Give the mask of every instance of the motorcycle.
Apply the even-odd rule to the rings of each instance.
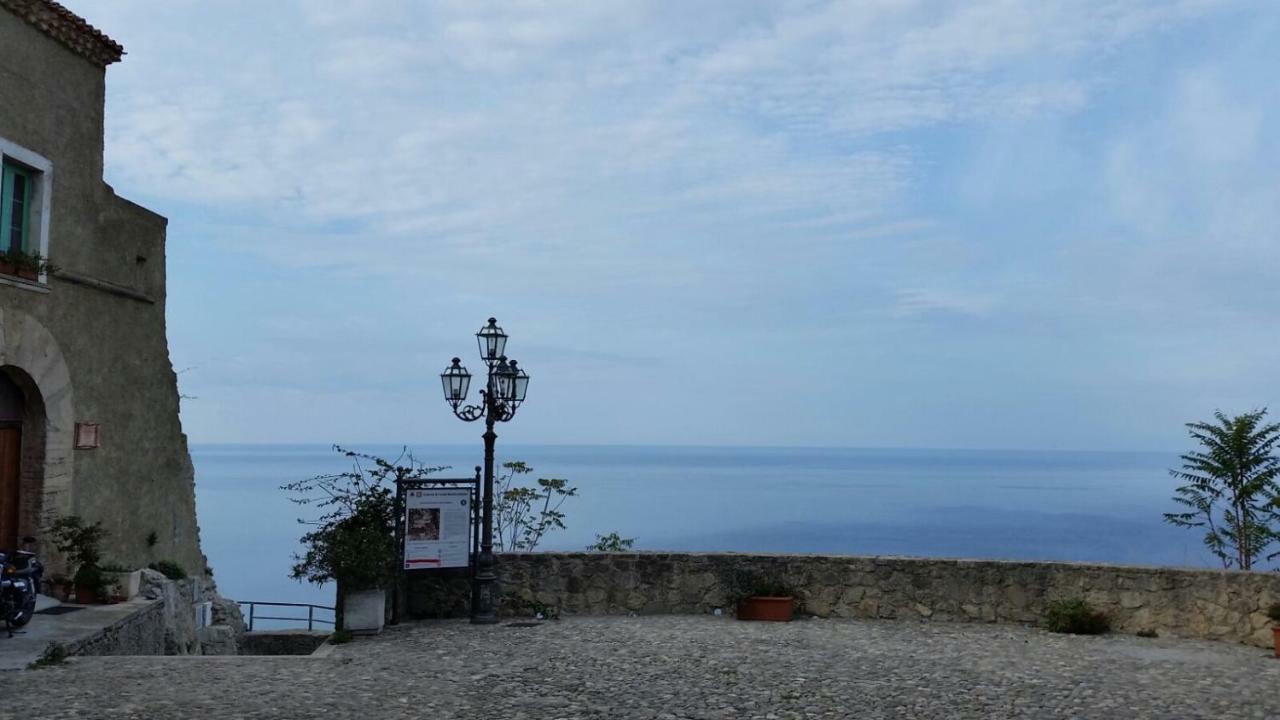
[[[8,552],[0,551],[0,617],[5,623],[9,637],[13,636],[14,628],[24,627],[30,620],[35,611],[37,595],[43,573],[43,566],[33,552],[19,550]]]

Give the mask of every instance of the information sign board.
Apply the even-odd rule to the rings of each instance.
[[[468,488],[425,488],[405,490],[404,570],[414,570],[469,566],[473,490]]]

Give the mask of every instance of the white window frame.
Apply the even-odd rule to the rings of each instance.
[[[32,191],[33,200],[31,204],[39,210],[27,220],[32,224],[29,228],[30,237],[38,238],[39,254],[48,260],[49,254],[49,228],[51,224],[51,205],[53,170],[53,164],[46,158],[32,151],[0,136],[0,162],[10,159],[30,168],[36,172],[34,187]],[[38,281],[42,284],[48,284],[47,272],[41,271]]]

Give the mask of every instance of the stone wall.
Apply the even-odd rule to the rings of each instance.
[[[145,569],[140,572],[138,593],[127,602],[135,610],[117,621],[66,645],[69,655],[237,655],[246,634],[236,603],[219,597],[211,586],[197,577],[175,582],[153,570]],[[213,603],[212,624],[199,628],[196,618],[196,605],[205,602]]]
[[[526,553],[500,555],[499,570],[508,609],[516,610],[545,606],[567,614],[626,614],[707,613],[720,606],[730,613],[733,576],[743,569],[778,579],[795,589],[802,613],[826,617],[869,618],[933,621],[1038,623],[1049,600],[1081,596],[1110,616],[1114,630],[1122,632],[1153,630],[1165,635],[1239,641],[1261,646],[1271,646],[1270,622],[1263,613],[1271,602],[1280,602],[1280,573],[1118,566],[1066,563],[844,556],[649,553]]]
[[[239,651],[240,655],[310,655],[328,639],[330,633],[326,631],[292,630],[277,630],[273,631],[256,631],[244,633]]]
[[[139,608],[116,623],[103,628],[98,632],[66,644],[68,654],[77,656],[160,655],[166,654],[166,609],[164,600],[136,600],[131,602]]]

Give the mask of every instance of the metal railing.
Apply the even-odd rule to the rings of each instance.
[[[247,617],[247,629],[251,632],[254,628],[255,620],[268,620],[298,622],[306,622],[309,631],[314,629],[314,625],[318,624],[332,626],[336,623],[333,619],[327,619],[315,617],[315,610],[322,610],[332,614],[336,609],[332,607],[301,603],[266,602],[260,601],[236,601],[242,608],[247,605],[249,609]],[[257,615],[256,610],[257,606],[307,608],[307,617],[293,616],[273,616]]]

